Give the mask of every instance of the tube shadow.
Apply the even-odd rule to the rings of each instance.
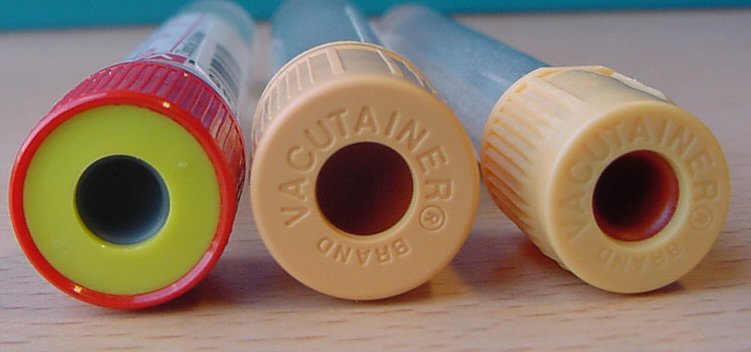
[[[716,289],[735,286],[746,285],[751,274],[751,265],[748,264],[751,259],[748,253],[748,249],[751,244],[748,234],[748,229],[730,229],[723,231],[714,247],[698,265],[679,281],[688,289]]]
[[[190,310],[200,306],[237,306],[262,305],[287,299],[292,297],[299,301],[300,296],[306,296],[315,294],[286,273],[270,256],[266,257],[255,256],[251,257],[231,256],[223,258],[206,278],[190,291],[174,300],[147,310],[161,312]]]
[[[505,299],[530,302],[531,304],[582,301],[607,301],[618,300],[622,297],[650,297],[676,294],[687,289],[705,289],[732,283],[749,271],[733,257],[742,257],[743,239],[726,240],[710,253],[704,263],[682,280],[653,291],[635,295],[614,294],[590,286],[546,256],[525,236],[510,226],[500,226],[497,230],[489,226],[476,226],[464,246],[449,266],[440,271],[432,280],[408,292],[386,299],[362,302],[332,298],[308,288],[290,276],[263,250],[245,251],[238,247],[255,247],[261,244],[253,240],[247,240],[223,258],[209,275],[191,291],[175,300],[146,311],[166,312],[190,310],[200,306],[250,306],[262,309],[284,309],[295,310],[352,308],[381,307],[385,305],[405,305],[451,299],[463,299],[467,296],[480,295],[490,299]]]

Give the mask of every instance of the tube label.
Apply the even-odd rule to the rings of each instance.
[[[185,68],[200,77],[214,88],[226,101],[236,114],[247,83],[242,81],[248,77],[246,63],[250,61],[252,49],[250,30],[250,20],[244,21],[240,18],[236,21],[237,14],[224,14],[229,9],[209,7],[211,8],[194,8],[189,10],[167,22],[142,43],[126,60],[152,60],[165,62]]]

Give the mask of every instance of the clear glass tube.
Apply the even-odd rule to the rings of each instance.
[[[402,5],[391,10],[383,17],[378,28],[379,36],[386,46],[404,56],[420,68],[454,110],[468,132],[478,153],[485,122],[494,105],[503,93],[519,79],[531,71],[548,65],[503,43],[461,25],[428,8],[416,5]]]
[[[254,24],[248,13],[240,6],[230,1],[218,0],[203,0],[191,4],[177,15],[171,18],[142,42],[139,47],[126,57],[126,61],[148,60],[162,62],[179,67],[195,74],[215,89],[225,100],[231,109],[236,113],[242,110],[248,102],[248,91],[253,73],[251,72],[254,46]]]
[[[357,41],[378,44],[380,43],[367,20],[360,12],[345,0],[312,1],[308,0],[289,0],[284,2],[276,12],[272,20],[271,59],[271,72],[275,72],[287,62],[299,54],[311,48],[325,43],[337,41]]]

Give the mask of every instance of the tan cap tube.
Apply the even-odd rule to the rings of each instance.
[[[403,58],[377,45],[357,42],[335,42],[313,48],[287,63],[273,78],[260,98],[252,129],[251,199],[256,223],[267,248],[285,270],[311,288],[333,296],[351,299],[379,299],[405,292],[427,281],[452,259],[463,243],[471,227],[478,203],[479,173],[469,138],[447,105],[436,97],[423,76]]]
[[[482,147],[483,176],[493,198],[503,212],[515,222],[544,253],[588,283],[606,290],[624,293],[644,292],[672,283],[693,268],[711,248],[723,226],[729,204],[729,176],[722,150],[710,131],[695,117],[673,104],[662,93],[604,67],[554,67],[535,70],[516,82],[499,100],[486,124]]]

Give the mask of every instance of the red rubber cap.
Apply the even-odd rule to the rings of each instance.
[[[51,283],[68,294],[83,301],[105,307],[132,309],[153,306],[170,300],[186,292],[201,280],[217,262],[228,241],[245,178],[245,149],[240,127],[231,109],[220,95],[208,83],[189,71],[166,63],[145,60],[117,64],[94,73],[63,97],[34,128],[20,149],[11,173],[9,188],[9,210],[17,239],[26,256],[38,271]],[[221,208],[218,226],[211,244],[201,259],[189,272],[172,284],[152,292],[135,295],[112,295],[88,289],[73,282],[55,269],[41,254],[31,237],[24,213],[23,194],[25,178],[31,161],[40,145],[54,129],[70,118],[88,109],[106,105],[121,105],[125,104],[143,107],[171,118],[193,135],[203,148],[214,166],[219,186]]]

